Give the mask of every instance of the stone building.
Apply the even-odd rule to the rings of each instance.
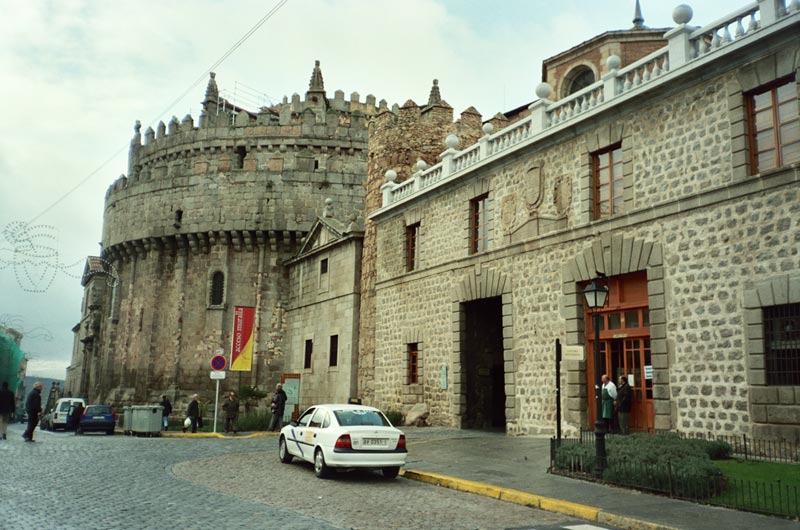
[[[89,258],[83,284],[85,288],[83,317],[76,329],[76,343],[66,385],[72,392],[90,396],[92,400],[131,403],[159,401],[162,392],[179,402],[192,392],[211,393],[210,359],[219,350],[230,353],[234,306],[255,307],[252,370],[232,374],[223,384],[233,390],[244,384],[266,388],[278,381],[284,372],[295,370],[287,360],[293,340],[288,326],[292,279],[287,261],[295,258],[329,198],[342,220],[363,219],[367,157],[367,118],[387,109],[384,100],[378,106],[371,94],[363,102],[355,92],[347,100],[339,90],[329,99],[317,61],[304,99],[296,94],[277,105],[251,112],[221,97],[213,72],[210,77],[198,125],[190,115],[145,131],[142,137],[138,122],[130,149],[128,173],[111,184],[106,196],[101,257]],[[302,272],[307,256],[296,261]],[[357,341],[357,333],[345,340]]]
[[[635,392],[633,428],[800,439],[800,227],[798,73],[800,66],[800,14],[797,2],[759,0],[703,28],[690,26],[691,8],[678,6],[673,29],[646,29],[638,8],[632,29],[607,32],[546,60],[534,103],[484,119],[471,107],[455,119],[435,80],[426,105],[376,106],[374,96],[327,99],[318,63],[305,96],[251,113],[221,97],[212,74],[197,127],[190,116],[133,136],[128,173],[110,187],[106,203],[102,257],[87,262],[83,318],[78,327],[68,385],[101,401],[150,402],[166,391],[177,402],[190,393],[210,391],[208,359],[218,349],[229,352],[233,306],[256,308],[253,369],[224,381],[231,390],[244,383],[266,388],[278,381],[299,381],[299,406],[356,396],[385,409],[426,408],[432,424],[530,434],[555,432],[556,399],[563,408],[566,433],[589,427],[594,421],[595,351],[599,371],[628,379]],[[587,307],[582,293],[593,281],[608,289],[608,302],[595,313]],[[565,346],[560,397],[555,394],[555,341]]]
[[[465,428],[494,428],[513,434],[554,433],[556,411],[555,340],[565,345],[561,396],[565,430],[573,432],[593,424],[595,344],[592,313],[584,301],[583,292],[593,279],[608,289],[608,302],[598,311],[600,372],[628,378],[635,394],[632,422],[635,428],[800,439],[800,125],[798,102],[800,59],[800,10],[797,2],[759,0],[702,29],[690,26],[691,9],[681,5],[674,13],[676,27],[662,34],[664,45],[636,60],[623,61],[617,53],[631,43],[630,35],[609,34],[576,47],[537,90],[538,100],[498,132],[489,123],[478,141],[459,148],[459,138],[450,136],[440,162],[399,183],[400,162],[376,167],[371,179],[385,171],[381,208],[367,216],[376,226],[374,401],[384,408],[408,408],[411,403],[425,403],[432,423]],[[601,58],[605,49],[611,50],[602,69],[591,63],[595,78],[576,90],[552,90],[569,85],[571,72]]]

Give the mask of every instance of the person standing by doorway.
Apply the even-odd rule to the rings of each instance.
[[[2,388],[0,391],[0,437],[3,441],[7,439],[7,427],[10,422],[15,411],[15,394],[8,389],[8,383],[4,381],[2,384]]]
[[[629,424],[632,398],[631,389],[628,383],[626,376],[623,375],[619,377],[617,391],[616,406],[618,414],[620,434],[625,435],[629,434]]]
[[[239,401],[236,397],[234,392],[229,392],[229,398],[223,405],[223,409],[225,413],[225,433],[232,432],[237,435],[237,424],[239,412]]]
[[[34,442],[33,435],[35,429],[38,423],[41,410],[41,394],[43,386],[42,382],[36,382],[27,397],[26,402],[26,411],[28,415],[28,423],[26,431],[22,434],[26,442]]]
[[[602,381],[602,392],[601,396],[602,412],[602,418],[606,424],[606,432],[610,433],[612,430],[614,414],[614,401],[617,397],[617,388],[607,375],[603,374],[601,379]]]
[[[276,386],[276,390],[272,398],[271,409],[272,416],[269,427],[269,431],[279,431],[283,425],[283,419],[285,404],[287,400],[287,396],[282,388],[282,384],[278,383]]]
[[[162,401],[159,403],[162,408],[162,427],[164,431],[168,430],[169,417],[172,411],[172,406],[169,400],[166,395],[162,395]]]

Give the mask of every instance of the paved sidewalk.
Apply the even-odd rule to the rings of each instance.
[[[799,522],[727,509],[701,505],[604,485],[600,485],[546,473],[549,462],[549,438],[527,437],[508,437],[503,434],[429,427],[421,428],[404,427],[409,442],[409,458],[405,468],[407,478],[429,482],[543,508],[622,528],[700,530],[799,530]],[[509,489],[529,495],[517,495]]]

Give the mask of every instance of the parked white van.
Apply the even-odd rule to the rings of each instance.
[[[85,401],[80,398],[62,398],[57,400],[52,410],[49,423],[51,430],[64,429],[66,430],[67,426],[68,418],[74,406],[80,404],[84,407],[86,406]]]

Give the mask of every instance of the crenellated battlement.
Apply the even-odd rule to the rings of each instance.
[[[316,205],[329,194],[354,214],[363,215],[364,186],[367,170],[368,121],[380,113],[391,112],[386,101],[376,102],[375,96],[352,93],[348,101],[340,90],[330,100],[325,92],[320,66],[316,62],[305,97],[295,94],[276,105],[260,107],[256,112],[235,105],[220,95],[214,72],[210,75],[200,116],[195,120],[190,114],[181,119],[176,117],[144,130],[137,120],[130,145],[128,172],[114,181],[107,190],[103,242],[106,247],[151,237],[168,237],[189,233],[241,229],[305,232],[316,217]]]

